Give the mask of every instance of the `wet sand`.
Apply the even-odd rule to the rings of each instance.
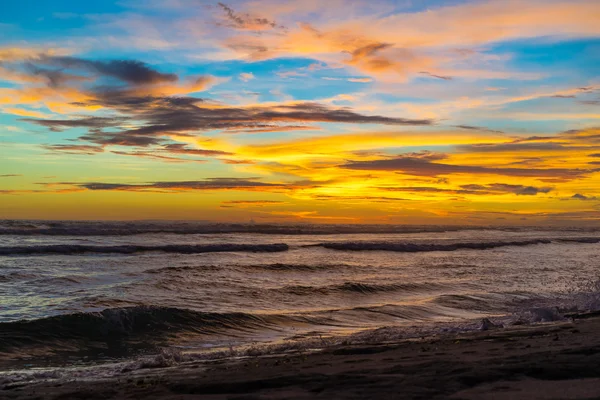
[[[0,398],[13,399],[226,399],[363,399],[367,398],[378,399],[589,399],[600,398],[600,315],[581,315],[568,322],[494,329],[466,334],[453,334],[402,342],[354,346],[337,346],[318,352],[203,362],[197,361],[166,368],[155,368],[124,372],[120,376],[105,380],[46,381],[33,384],[11,384],[0,389]]]

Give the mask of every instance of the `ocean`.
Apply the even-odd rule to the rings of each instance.
[[[332,338],[354,337],[393,328],[396,336],[435,334],[450,330],[477,329],[483,317],[500,324],[537,323],[560,318],[570,311],[594,308],[599,306],[600,230],[588,229],[433,227],[385,226],[212,224],[185,222],[81,222],[1,221],[0,226],[0,367],[4,372],[121,363],[169,351],[198,354],[285,343],[327,343]]]

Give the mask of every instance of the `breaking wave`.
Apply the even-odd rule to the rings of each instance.
[[[102,342],[143,339],[154,341],[162,336],[186,332],[202,335],[219,334],[227,331],[234,332],[244,332],[272,327],[285,322],[285,317],[274,315],[263,316],[245,313],[212,313],[165,307],[149,306],[136,306],[138,307],[110,308],[99,312],[77,313],[48,317],[40,319],[0,323],[0,352],[29,345],[48,345],[53,343],[69,341],[95,341]]]
[[[288,251],[288,244],[278,243],[276,244],[218,244],[196,245],[165,245],[153,246],[131,245],[105,246],[79,245],[53,245],[31,246],[22,246],[0,247],[0,255],[24,255],[37,254],[46,255],[51,254],[68,255],[88,253],[125,254],[132,254],[144,252],[159,252],[189,254],[217,252],[277,252]]]

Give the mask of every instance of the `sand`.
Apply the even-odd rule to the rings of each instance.
[[[494,329],[464,334],[447,334],[431,338],[373,345],[338,346],[318,352],[256,357],[239,360],[196,361],[166,368],[154,368],[125,372],[114,378],[99,380],[73,380],[10,384],[0,389],[0,398],[13,399],[235,399],[443,399],[600,399],[600,315],[581,315],[568,322]]]

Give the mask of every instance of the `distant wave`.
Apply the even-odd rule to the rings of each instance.
[[[514,241],[478,242],[464,242],[444,244],[425,243],[385,242],[363,242],[359,241],[353,242],[334,242],[322,243],[315,245],[329,249],[349,251],[378,251],[411,252],[452,251],[463,249],[482,250],[510,246],[523,246],[543,244],[549,244],[553,242],[586,243],[596,243],[600,242],[600,238],[570,238],[568,239],[534,239]]]
[[[258,233],[263,234],[291,234],[296,235],[329,234],[387,233],[446,232],[489,228],[461,226],[446,226],[368,225],[358,225],[304,224],[300,225],[286,224],[246,224],[224,223],[220,224],[210,223],[179,221],[129,221],[125,222],[108,221],[23,221],[0,220],[0,235],[41,235],[64,236],[114,236],[163,233],[178,234]],[[516,231],[520,228],[505,228],[504,230]]]
[[[253,270],[276,271],[303,272],[312,272],[335,269],[341,269],[358,268],[358,267],[345,264],[325,265],[317,264],[313,265],[307,264],[295,264],[275,263],[273,264],[262,264],[236,265],[232,267],[241,270],[245,270],[249,269]],[[200,272],[210,270],[218,270],[223,268],[222,266],[210,265],[187,265],[183,266],[172,266],[150,269],[144,272],[151,274],[173,273]]]
[[[435,290],[446,287],[445,285],[437,283],[422,283],[400,284],[378,284],[354,282],[346,282],[341,284],[325,286],[305,286],[301,285],[287,286],[271,290],[282,292],[287,294],[300,295],[313,295],[317,294],[328,295],[339,293],[350,293],[367,295],[371,294],[391,292],[401,292],[410,293]]]
[[[294,264],[277,263],[273,264],[244,265],[239,265],[238,268],[243,269],[254,269],[270,271],[311,272],[316,271],[349,269],[362,268],[367,269],[369,266],[358,267],[350,264]]]
[[[0,283],[10,282],[22,280],[32,279],[37,277],[37,275],[35,274],[25,272],[21,272],[15,271],[16,272],[12,272],[4,274],[0,274]]]
[[[170,245],[152,246],[130,245],[108,246],[76,245],[53,245],[31,246],[22,246],[0,247],[0,255],[25,255],[34,254],[47,255],[51,254],[68,255],[87,253],[104,253],[131,254],[143,252],[162,252],[188,254],[218,252],[280,252],[288,250],[288,244],[279,243],[277,244],[218,244],[196,245]]]
[[[146,252],[163,252],[168,253],[191,254],[217,252],[281,252],[289,250],[289,246],[284,243],[275,243],[273,244],[214,244],[194,245],[182,244],[146,246],[140,245],[121,245],[109,246],[77,245],[73,244],[63,245],[13,246],[0,247],[0,255],[71,255],[88,253],[109,254],[132,254]],[[523,246],[556,243],[572,243],[589,244],[600,243],[600,238],[588,237],[577,238],[535,239],[509,241],[479,242],[437,243],[412,243],[408,242],[370,241],[327,242],[302,246],[306,247],[321,247],[329,249],[347,251],[378,251],[411,252],[452,251],[463,249],[482,250],[510,246]],[[326,265],[313,265],[272,264],[268,265],[247,266],[256,268],[278,270],[314,270],[335,267]]]

